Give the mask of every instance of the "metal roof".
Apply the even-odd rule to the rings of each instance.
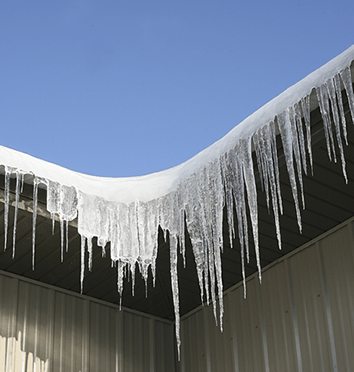
[[[268,212],[265,195],[258,180],[257,184],[259,217],[259,236],[262,268],[286,254],[353,216],[354,206],[354,130],[347,102],[343,102],[346,113],[349,146],[344,147],[348,178],[347,185],[342,173],[340,161],[329,162],[324,135],[321,116],[318,108],[311,112],[311,119],[313,162],[314,175],[304,176],[304,184],[306,209],[302,211],[303,232],[300,234],[297,223],[292,195],[280,140],[278,148],[281,187],[284,209],[284,215],[280,217],[282,240],[282,251],[278,248],[272,211]],[[78,233],[76,221],[69,223],[69,247],[61,263],[61,236],[59,222],[55,222],[55,231],[52,235],[52,220],[45,207],[46,193],[43,189],[39,190],[38,212],[36,230],[35,267],[32,271],[32,186],[26,183],[20,197],[17,225],[15,258],[12,258],[12,241],[14,216],[15,182],[11,180],[9,223],[7,250],[0,253],[0,270],[9,272],[44,283],[78,293],[80,292],[80,254],[81,239]],[[146,297],[145,283],[136,269],[134,296],[132,293],[132,285],[130,277],[125,279],[122,306],[144,312],[161,318],[174,320],[171,286],[169,246],[168,241],[164,241],[162,232],[160,230],[158,255],[156,265],[156,282],[154,288],[150,274]],[[93,265],[91,273],[86,267],[83,294],[112,303],[119,304],[119,296],[117,292],[116,268],[112,267],[108,252],[103,258],[101,248],[97,247],[94,240],[93,255]],[[186,267],[183,266],[182,256],[179,257],[180,314],[183,316],[201,304],[199,286],[191,244],[187,235],[186,258]],[[222,256],[224,290],[242,281],[240,252],[238,239],[234,243],[234,248],[230,250],[226,213],[224,213],[224,248]],[[4,240],[4,176],[0,181],[0,239]],[[246,266],[246,276],[252,275],[256,270],[256,262],[252,247],[252,240],[250,240],[250,261]]]

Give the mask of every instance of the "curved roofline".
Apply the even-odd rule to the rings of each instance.
[[[166,170],[142,176],[130,177],[120,177],[116,178],[92,176],[70,170],[12,149],[0,145],[0,154],[1,164],[8,167],[13,167],[25,174],[31,174],[68,186],[73,186],[86,194],[99,196],[107,200],[129,203],[135,200],[146,201],[152,200],[164,195],[175,189],[182,180],[216,159],[232,148],[239,139],[249,137],[260,127],[268,122],[273,121],[277,115],[301,100],[305,96],[310,95],[313,89],[351,64],[354,59],[354,45],[344,52],[277,96],[233,128],[230,132],[210,146],[182,164]],[[318,105],[315,98],[310,106],[312,110]]]

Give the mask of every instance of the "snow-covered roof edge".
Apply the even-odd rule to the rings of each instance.
[[[158,227],[169,233],[170,249],[171,280],[176,319],[177,344],[180,345],[179,326],[179,305],[177,265],[178,246],[183,257],[185,246],[185,221],[193,247],[201,293],[201,301],[212,302],[216,317],[216,298],[219,297],[221,328],[223,315],[221,252],[223,245],[223,210],[226,205],[230,239],[230,245],[237,234],[240,242],[243,277],[245,281],[245,260],[249,255],[247,210],[249,210],[258,268],[260,273],[260,259],[258,237],[258,215],[257,196],[252,151],[256,153],[258,170],[266,192],[267,203],[272,205],[278,242],[281,248],[281,236],[279,216],[282,212],[282,204],[276,143],[276,132],[280,132],[299,225],[301,231],[300,199],[304,205],[304,193],[302,183],[302,173],[307,171],[308,165],[312,166],[310,113],[312,96],[315,105],[320,105],[329,157],[333,156],[338,145],[345,179],[346,175],[342,138],[346,141],[346,123],[342,102],[342,89],[346,91],[352,116],[354,119],[354,98],[350,66],[354,56],[354,46],[346,51],[287,90],[246,119],[220,140],[188,161],[174,168],[147,176],[115,179],[83,175],[4,147],[0,147],[0,165],[4,165],[5,181],[5,245],[7,237],[10,177],[16,177],[16,204],[19,198],[21,179],[30,173],[34,183],[33,234],[33,252],[35,252],[35,237],[37,194],[39,184],[47,187],[47,209],[53,215],[58,214],[64,228],[64,222],[78,218],[78,231],[82,237],[81,258],[81,283],[82,287],[86,263],[85,256],[88,250],[88,267],[91,268],[92,252],[92,240],[95,236],[102,249],[110,242],[110,254],[117,267],[118,291],[123,292],[123,279],[128,267],[133,275],[137,264],[146,281],[150,265],[154,276],[157,251]],[[14,231],[16,231],[17,203],[15,209]],[[236,222],[232,212],[236,210]],[[333,124],[330,114],[331,109],[333,114]],[[296,188],[300,184],[300,193]]]
[[[293,105],[304,97],[310,94],[313,89],[348,66],[354,58],[354,45],[341,54],[277,96],[233,128],[228,134],[189,160],[173,168],[143,176],[131,177],[97,177],[76,172],[0,145],[0,163],[15,168],[27,173],[31,173],[67,186],[73,186],[86,194],[99,196],[108,200],[128,203],[136,200],[147,201],[164,195],[176,188],[181,179],[190,175],[198,169],[226,152],[239,138],[249,136],[258,128],[264,124],[271,121],[288,107]],[[314,100],[310,103],[312,110],[318,101]]]

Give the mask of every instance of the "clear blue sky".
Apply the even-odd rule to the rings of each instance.
[[[353,23],[354,13],[354,1],[289,1],[127,0],[41,0],[1,0],[0,8],[0,144],[77,171],[96,175],[115,176],[141,175],[169,168],[187,160],[222,137],[237,124],[284,90],[346,49],[354,43]]]

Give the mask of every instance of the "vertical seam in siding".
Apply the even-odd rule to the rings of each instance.
[[[25,301],[24,310],[23,330],[22,333],[22,366],[21,371],[24,372],[25,372],[26,352],[26,338],[27,318],[28,305],[29,295],[29,290],[26,290],[25,292],[24,303]],[[27,286],[27,283],[25,283],[25,286]]]
[[[185,346],[187,341],[185,329],[185,324],[186,320],[182,320],[184,321],[181,321],[181,341],[182,339],[181,346],[181,358],[179,364],[179,372],[185,372],[186,368],[185,366],[186,362],[186,360],[185,356],[187,352],[187,350]]]
[[[34,312],[35,310],[35,314],[34,341],[34,346],[33,359],[34,369],[33,367],[34,372],[38,371],[37,370],[37,361],[38,341],[38,335],[39,329],[38,331],[39,325],[38,326],[39,318],[39,307],[41,295],[41,287],[38,286],[36,289],[36,294],[35,307]]]
[[[8,326],[7,348],[6,363],[6,372],[12,372],[12,367],[14,360],[14,337],[16,317],[17,313],[18,297],[18,279],[10,282],[10,287],[15,287],[11,289],[11,294],[12,298],[11,305],[12,305],[11,310],[10,319]]]
[[[155,320],[150,318],[149,321],[149,344],[150,364],[150,372],[154,372],[156,370],[155,355],[155,345],[156,341],[155,336]],[[166,345],[162,345],[163,347]]]
[[[302,360],[300,344],[299,332],[298,325],[296,308],[294,291],[292,273],[290,260],[287,260],[288,275],[290,290],[292,306],[292,317],[294,330],[296,351],[298,366],[298,370],[301,372],[303,371],[302,364]]]
[[[334,334],[332,321],[332,317],[329,298],[328,292],[327,281],[325,266],[323,254],[322,241],[318,242],[319,248],[320,260],[322,277],[324,290],[327,320],[330,342],[330,346],[332,358],[333,367],[333,371],[338,371],[335,346]]]
[[[119,311],[117,310],[115,311],[116,317],[116,372],[122,372],[123,370],[123,321],[123,317],[125,313],[124,310]]]
[[[319,319],[319,317],[315,315],[319,313],[319,309],[317,303],[317,301],[314,301],[314,315],[316,331],[318,346],[319,344],[318,351],[320,355],[321,368],[322,369],[320,370],[325,371],[324,360],[323,349],[320,328],[321,330]],[[319,248],[318,243],[317,241],[314,245],[314,246],[319,257]],[[315,292],[315,291],[314,287],[312,282],[309,283],[311,287],[313,292]],[[317,261],[317,256],[316,259]]]
[[[266,329],[264,315],[263,300],[262,298],[261,285],[259,282],[257,286],[258,290],[258,295],[260,307],[261,323],[262,330],[263,352],[264,356],[265,368],[266,372],[270,372],[269,362],[268,347]]]
[[[87,345],[88,343],[87,341],[89,337],[88,333],[89,331],[89,318],[88,314],[89,310],[89,301],[85,300],[84,299],[83,307],[83,311],[82,315],[83,319],[82,325],[83,323],[81,336],[82,338],[82,343],[81,368],[81,372],[87,372],[87,367],[88,349]]]
[[[307,340],[308,352],[310,362],[311,370],[314,370],[313,362],[313,358],[311,344],[310,338],[309,321],[308,316],[309,318],[308,310],[305,302],[303,306],[304,307],[305,321],[306,336]]]
[[[350,309],[351,319],[352,330],[354,330],[354,312],[353,299],[354,297],[352,293],[352,283],[349,282],[349,280],[348,276],[345,276],[347,287],[347,296],[349,304]],[[352,221],[351,223],[346,226],[349,230],[349,237],[350,241],[351,251],[354,252],[354,224]],[[353,253],[352,254],[352,267],[354,264],[354,258]],[[354,335],[351,336],[354,338]]]
[[[232,352],[235,372],[240,372],[239,369],[238,344],[237,346],[237,333],[236,320],[234,314],[234,309],[236,309],[235,300],[236,302],[236,296],[231,291],[229,295],[228,293],[229,312],[229,316],[231,324],[232,346]]]
[[[350,370],[350,365],[349,360],[347,343],[345,339],[346,329],[345,325],[344,324],[344,317],[342,303],[340,291],[342,290],[345,291],[345,286],[340,287],[342,286],[338,282],[338,277],[334,276],[335,285],[336,291],[337,301],[339,313],[341,331],[343,340],[344,352],[345,356],[346,368],[348,370]],[[341,254],[341,258],[340,263],[341,268],[340,272],[344,273],[343,260],[343,252],[344,251],[340,250]],[[343,229],[343,233],[347,233],[347,229]],[[343,234],[341,234],[341,237],[343,237]]]
[[[54,342],[53,339],[54,335],[53,328],[54,330],[55,308],[55,294],[54,290],[50,289],[48,293],[48,301],[49,305],[48,308],[47,317],[49,324],[47,329],[46,342],[46,357],[48,361],[47,364],[46,368],[46,372],[48,372],[52,370],[53,364],[53,346]]]
[[[211,372],[211,368],[210,351],[209,331],[208,314],[208,310],[205,306],[203,309],[203,320],[205,332],[205,352],[207,368],[207,372]]]
[[[64,318],[65,310],[65,301],[66,303],[64,296],[66,295],[62,295],[63,298],[61,302],[60,322],[60,332],[59,351],[59,371],[62,372],[63,370],[63,343],[65,324],[65,316]]]

